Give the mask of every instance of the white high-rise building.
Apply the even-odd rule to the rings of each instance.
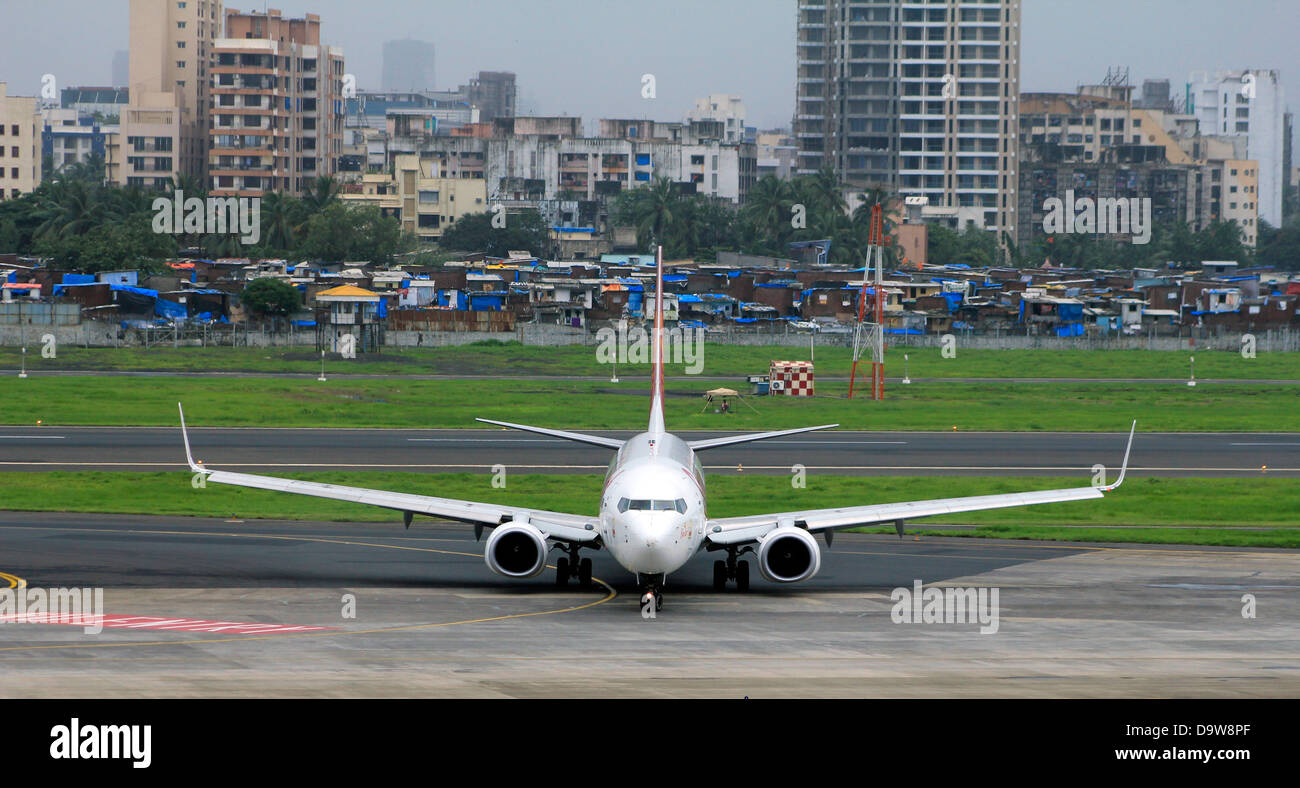
[[[1244,138],[1246,142],[1246,157],[1258,162],[1258,217],[1275,227],[1281,226],[1282,220],[1284,173],[1284,120],[1285,110],[1278,70],[1248,69],[1215,73],[1212,77],[1204,73],[1193,74],[1189,82],[1192,105],[1189,110],[1197,119],[1201,135]]]

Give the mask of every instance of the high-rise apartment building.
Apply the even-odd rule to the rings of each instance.
[[[387,92],[430,90],[435,89],[435,47],[432,43],[410,39],[387,41],[383,46],[382,89]]]
[[[344,59],[341,50],[321,44],[319,15],[309,14],[300,19],[283,18],[277,9],[264,12],[227,11],[225,37],[214,42],[211,139],[209,158],[210,193],[217,196],[257,197],[268,191],[303,194],[317,177],[334,175],[342,152]]]
[[[121,116],[125,160],[118,176],[120,183],[163,189],[174,176],[184,174],[200,178],[205,175],[210,75],[208,69],[214,43],[222,26],[223,6],[220,0],[130,0],[129,102]]]
[[[6,82],[0,82],[0,201],[11,199],[32,192],[42,181],[41,152],[42,137],[41,132],[42,119],[38,98],[8,96]]]
[[[1248,69],[1196,75],[1190,81],[1189,94],[1192,105],[1186,110],[1196,116],[1201,134],[1245,138],[1247,146],[1246,156],[1258,162],[1258,188],[1259,218],[1278,228],[1282,222],[1282,199],[1287,153],[1284,142],[1285,110],[1279,72],[1275,70]]]
[[[900,194],[926,196],[930,205],[983,209],[985,227],[1014,232],[1017,223],[1016,204],[1020,0],[799,0],[797,14],[797,93],[793,129],[799,148],[799,173],[810,173],[829,166],[846,182],[859,187],[881,185]]]

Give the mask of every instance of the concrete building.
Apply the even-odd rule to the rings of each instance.
[[[758,132],[756,136],[756,152],[757,156],[756,177],[761,178],[770,175],[783,180],[791,178],[798,166],[798,149],[795,139],[784,130]]]
[[[383,48],[383,60],[381,84],[384,91],[400,91],[431,90],[435,88],[435,45],[429,42],[410,39],[387,41]]]
[[[491,122],[500,117],[513,117],[516,113],[517,99],[516,92],[516,75],[512,72],[481,71],[463,88],[471,105],[477,109],[481,122]]]
[[[119,183],[164,189],[174,177],[183,174],[203,178],[206,174],[209,115],[209,70],[213,45],[223,25],[223,3],[219,0],[130,0],[129,102],[120,119],[125,148]]]
[[[41,153],[42,137],[42,119],[39,107],[39,99],[31,97],[8,96],[7,83],[0,81],[0,201],[12,199],[33,191],[42,181]]]
[[[1192,105],[1187,111],[1196,116],[1202,135],[1231,136],[1245,138],[1247,147],[1243,157],[1257,161],[1259,170],[1258,189],[1259,217],[1275,227],[1282,226],[1282,195],[1287,166],[1285,144],[1286,114],[1279,72],[1275,70],[1247,69],[1243,70],[1216,72],[1213,76],[1203,73],[1192,75],[1189,88]]]
[[[119,127],[99,124],[95,119],[81,114],[75,109],[51,108],[42,111],[43,128],[42,137],[42,155],[50,161],[53,171],[57,172],[72,164],[88,162],[94,155],[107,160],[109,136],[118,134]]]
[[[704,98],[697,99],[695,107],[686,114],[686,122],[711,121],[720,123],[723,129],[722,140],[733,145],[745,141],[746,117],[745,105],[739,96],[724,94],[712,94]]]
[[[302,195],[318,177],[335,175],[343,146],[342,84],[345,64],[341,50],[321,44],[321,21],[314,13],[300,19],[284,18],[277,9],[265,13],[229,11],[226,16],[226,36],[214,41],[211,149],[209,156],[210,190],[214,196],[261,196],[266,190]]]
[[[505,134],[502,119],[498,119],[493,137],[434,137],[423,143],[420,157],[437,161],[443,173],[452,178],[480,178],[487,181],[487,195],[494,200],[591,200],[615,195],[622,190],[650,184],[656,175],[689,185],[697,193],[740,203],[754,182],[757,169],[756,147],[751,144],[729,145],[716,141],[685,142],[661,140],[637,141],[605,137],[587,138],[579,136],[581,121],[575,118],[515,118],[509,126],[513,133]]]
[[[979,3],[944,0],[924,4],[902,0],[883,0],[870,4],[847,0],[799,0],[797,24],[797,92],[793,132],[799,144],[799,173],[811,173],[828,166],[849,184],[860,187],[882,185],[905,195],[926,195],[931,205],[983,208],[986,228],[1015,231],[1017,220],[1016,180],[1017,100],[1019,94],[1020,0],[988,0]]]
[[[424,241],[434,241],[441,237],[444,230],[464,214],[484,212],[487,208],[487,196],[484,180],[444,177],[438,162],[411,155],[403,155],[396,158],[393,177],[400,208],[399,216],[403,231],[412,233]]]

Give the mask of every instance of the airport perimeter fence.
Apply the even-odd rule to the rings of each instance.
[[[50,334],[60,346],[101,347],[296,347],[316,349],[316,328],[287,325],[278,329],[240,325],[183,325],[147,327],[123,327],[117,323],[90,320],[74,324],[0,324],[0,346],[38,348]],[[1021,334],[975,334],[959,331],[951,332],[958,349],[1016,350],[1074,349],[1079,350],[1242,351],[1246,336],[1253,337],[1257,353],[1300,352],[1300,331],[1286,328],[1241,332],[1202,328],[1184,328],[1175,335],[1092,335],[1076,337],[1028,336]],[[601,338],[598,327],[579,328],[552,324],[522,323],[511,332],[386,330],[384,340],[385,347],[403,348],[459,346],[483,341],[516,342],[529,346],[599,345]],[[853,335],[849,332],[811,332],[791,329],[782,323],[769,326],[711,328],[704,332],[705,342],[744,346],[810,347],[852,347]],[[899,335],[886,336],[888,348],[943,348],[944,335]]]

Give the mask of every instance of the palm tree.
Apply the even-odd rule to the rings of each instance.
[[[107,217],[106,203],[102,199],[97,187],[83,180],[60,181],[53,182],[47,191],[43,191],[38,198],[38,212],[40,223],[34,236],[38,238],[50,237],[65,238],[84,233],[103,222]]]
[[[313,181],[312,185],[302,200],[309,212],[315,214],[336,200],[340,190],[340,184],[331,176],[320,176]]]
[[[797,202],[794,188],[791,183],[770,175],[759,179],[749,191],[742,212],[749,243],[745,244],[749,251],[763,251],[776,254],[783,254],[788,240],[795,229],[792,222],[794,215],[793,209]]]
[[[637,225],[639,243],[666,244],[666,232],[675,219],[675,212],[679,211],[680,194],[672,182],[667,177],[655,177],[651,185],[636,191],[629,207],[632,221]]]
[[[276,192],[269,192],[262,197],[260,212],[263,231],[263,244],[266,248],[279,251],[287,251],[292,249],[294,242],[293,217],[295,199]]]
[[[847,205],[843,197],[842,185],[833,168],[825,166],[809,177],[807,181],[809,194],[817,205],[828,212],[843,213],[847,210]]]

